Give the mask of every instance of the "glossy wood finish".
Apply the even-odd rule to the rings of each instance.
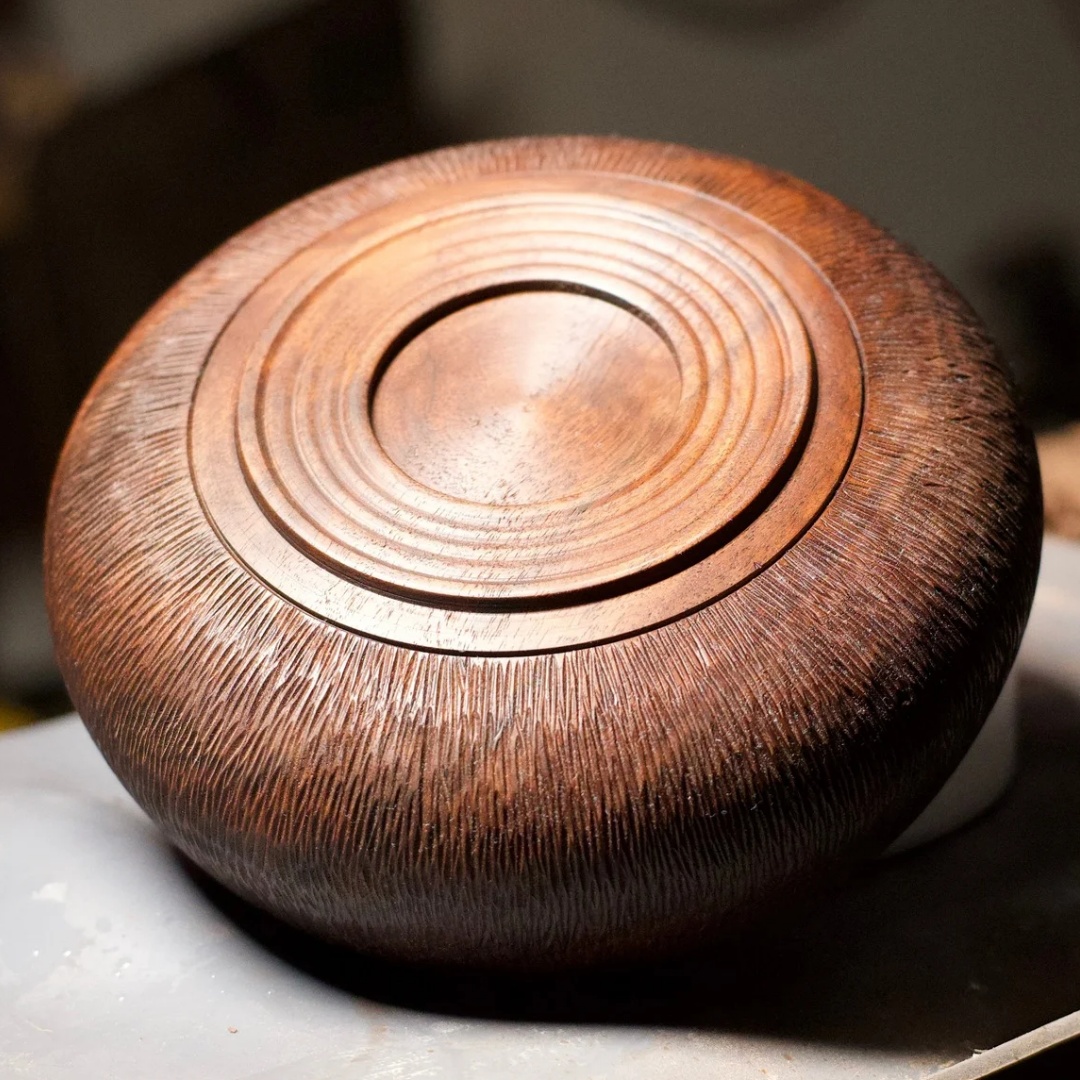
[[[473,177],[417,193],[327,232],[252,292],[211,352],[191,416],[195,482],[211,520],[235,553],[272,587],[313,613],[364,633],[430,649],[525,652],[614,638],[679,616],[736,586],[784,551],[819,511],[847,466],[861,417],[862,375],[854,331],[826,281],[793,245],[731,206],[647,179],[553,169],[521,176]]]
[[[929,266],[861,217],[809,186],[749,164],[674,147],[608,139],[540,139],[469,146],[392,164],[312,195],[242,234],[185,278],[132,332],[85,402],[58,470],[49,520],[46,573],[58,652],[75,701],[108,760],[174,843],[232,889],[317,932],[394,956],[512,965],[557,965],[685,947],[834,866],[879,848],[911,820],[959,759],[989,709],[1015,652],[1034,586],[1041,522],[1035,458],[1003,368],[966,307]]]

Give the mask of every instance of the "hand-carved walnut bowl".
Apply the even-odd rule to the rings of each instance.
[[[884,848],[931,798],[977,733],[1013,660],[1034,587],[1041,523],[1036,464],[1004,369],[967,307],[927,264],[859,215],[808,185],[759,167],[674,146],[582,137],[460,147],[392,164],[315,193],[242,233],[189,274],[135,328],[87,396],[58,467],[47,530],[48,591],[58,652],[73,698],[110,764],[174,844],[225,885],[292,922],[366,949],[401,957],[529,966],[644,955],[687,946],[824,871]]]

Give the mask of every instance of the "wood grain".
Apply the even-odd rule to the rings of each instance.
[[[660,144],[583,137],[479,144],[398,162],[320,191],[244,232],[183,279],[133,330],[86,399],[57,470],[47,530],[47,583],[57,649],[73,698],[111,766],[178,848],[232,889],[301,926],[388,956],[551,967],[684,948],[830,869],[882,847],[914,817],[971,743],[1011,664],[1033,593],[1041,530],[1037,464],[1006,373],[970,311],[931,267],[862,217],[807,185],[751,164]]]

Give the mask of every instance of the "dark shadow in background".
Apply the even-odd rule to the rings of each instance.
[[[236,232],[293,199],[352,173],[427,147],[437,138],[425,130],[411,93],[409,42],[400,0],[320,0],[201,58],[196,57],[108,101],[82,104],[36,151],[24,227],[0,243],[0,457],[7,465],[0,473],[1,529],[40,526],[49,479],[66,429],[94,377],[129,328],[178,277]]]
[[[997,342],[1013,368],[1022,389],[1029,417],[1037,429],[1053,428],[1080,417],[1080,251],[1066,230],[1047,230],[999,243],[978,268],[996,300],[1003,337]]]
[[[1028,679],[1022,686],[1023,741],[1020,775],[997,808],[969,828],[919,851],[866,866],[835,892],[721,949],[668,964],[557,975],[517,976],[393,963],[329,946],[249,906],[192,869],[199,887],[214,904],[261,946],[308,975],[356,996],[396,1007],[464,1017],[566,1024],[640,1025],[702,1030],[751,1032],[805,1042],[927,1053],[958,1059],[998,1044],[1080,1008],[1080,725],[1080,700],[1050,682]]]

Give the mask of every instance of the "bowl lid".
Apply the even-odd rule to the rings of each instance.
[[[193,478],[208,517],[236,556],[271,587],[315,614],[364,633],[423,648],[499,653],[561,648],[622,636],[679,616],[731,590],[780,556],[817,516],[846,469],[862,419],[862,373],[856,329],[824,275],[795,243],[728,201],[657,178],[553,166],[450,178],[335,225],[255,284],[209,351],[192,407],[191,436]]]

